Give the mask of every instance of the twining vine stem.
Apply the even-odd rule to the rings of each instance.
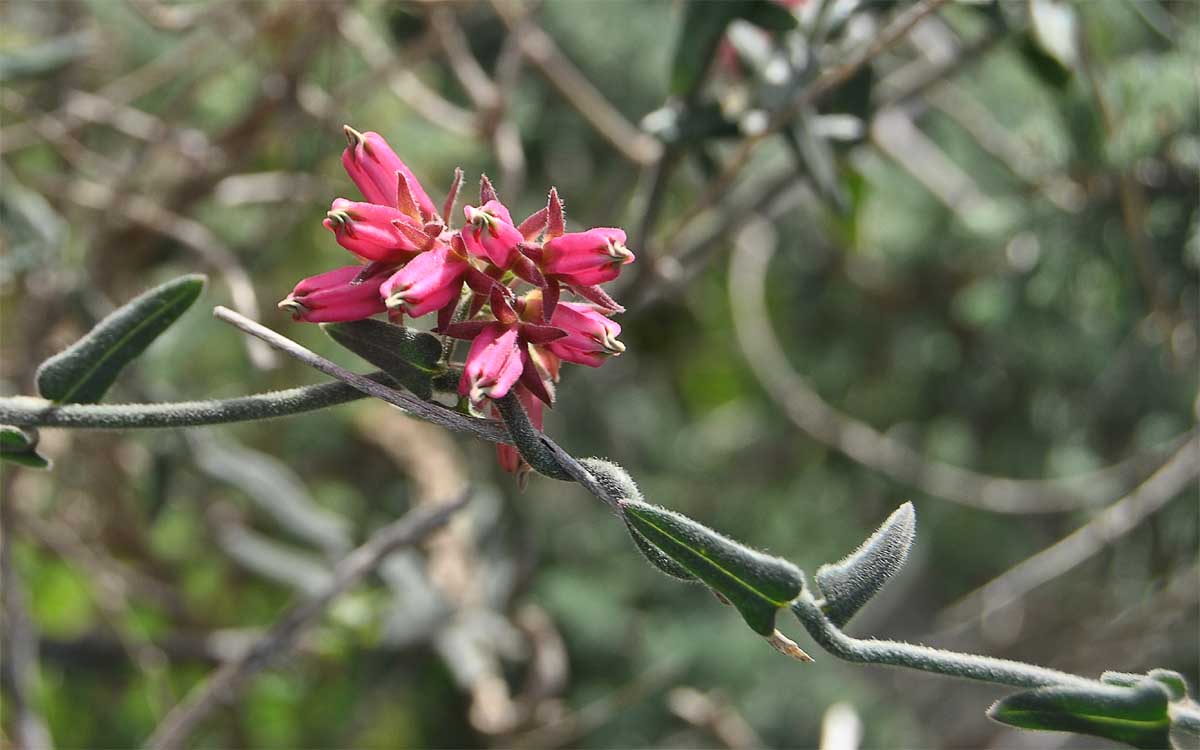
[[[420,419],[491,442],[515,445],[529,464],[547,477],[576,482],[619,514],[621,500],[591,471],[532,425],[515,397],[497,401],[504,422],[476,418],[389,387],[387,378],[379,372],[364,376],[345,369],[286,337],[228,308],[215,307],[214,316],[340,382],[225,400],[161,404],[91,405],[57,405],[37,398],[0,398],[0,423],[31,427],[67,427],[111,429],[189,426],[283,416],[348,402],[363,396],[377,397]],[[1047,668],[1007,660],[947,651],[900,642],[849,637],[830,621],[810,592],[804,590],[789,606],[813,639],[831,654],[846,661],[903,667],[954,677],[1027,688],[1055,685],[1083,687],[1100,684],[1092,680]],[[183,733],[178,726],[160,726],[152,744],[172,747],[199,721],[183,703],[170,715],[185,725]],[[255,666],[267,660],[257,652],[240,661]],[[289,638],[294,636],[291,617],[277,627]],[[207,690],[198,698],[206,707],[209,703]],[[591,467],[600,472],[603,462],[594,462]]]

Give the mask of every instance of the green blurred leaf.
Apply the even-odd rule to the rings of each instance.
[[[890,577],[902,568],[915,538],[915,510],[909,501],[892,513],[872,536],[862,543],[858,549],[838,563],[822,565],[815,574],[816,582],[824,597],[822,609],[831,621],[840,628],[887,583]]]
[[[321,327],[333,340],[379,368],[420,398],[427,400],[433,395],[430,375],[441,373],[442,343],[435,335],[372,319],[326,324]]]
[[[787,561],[752,550],[676,512],[641,502],[627,500],[620,504],[626,522],[675,564],[672,569],[681,568],[702,581],[735,606],[752,629],[766,637],[774,633],[775,612],[799,595],[803,587],[803,577],[799,570]]]
[[[769,0],[725,0],[721,2],[691,2],[684,5],[683,17],[672,66],[671,93],[691,97],[702,83],[728,26],[733,20],[742,19],[771,31],[787,31],[796,27],[797,21],[790,11]]]
[[[8,425],[0,425],[0,459],[33,468],[46,469],[50,468],[51,462],[36,452],[38,437],[36,430],[26,429]]]
[[[1102,684],[1087,688],[1071,687],[1046,687],[1011,695],[995,703],[988,711],[988,716],[1000,722],[1021,728],[1052,731],[1068,731],[1111,739],[1141,748],[1167,748],[1170,723],[1168,712],[1169,692],[1155,680],[1144,678],[1137,685],[1130,687]]]
[[[73,345],[42,363],[36,374],[37,388],[43,397],[61,403],[94,403],[100,400],[126,365],[142,353],[155,339],[175,322],[197,299],[205,283],[204,275],[193,274],[180,277],[149,290],[107,316]]]

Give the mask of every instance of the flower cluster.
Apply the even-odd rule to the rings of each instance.
[[[378,133],[361,133],[346,126],[348,145],[342,157],[344,167],[366,200],[335,199],[323,224],[361,262],[302,280],[279,305],[297,319],[312,322],[346,322],[386,312],[393,321],[437,313],[436,334],[471,341],[458,390],[478,410],[514,391],[534,424],[541,429],[543,404],[552,405],[562,361],[596,367],[625,349],[617,337],[622,328],[609,317],[623,310],[599,285],[615,279],[623,266],[635,260],[619,228],[597,228],[575,233],[566,232],[563,205],[552,187],[546,207],[518,223],[514,221],[486,176],[482,177],[478,206],[464,206],[464,226],[452,230],[451,219],[463,173],[459,169],[440,213],[418,180]],[[498,447],[501,466],[515,473],[523,466],[515,448]],[[564,289],[577,301],[562,299]]]

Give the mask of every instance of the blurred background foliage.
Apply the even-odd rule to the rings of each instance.
[[[575,455],[606,455],[628,468],[648,498],[810,570],[848,552],[905,498],[917,504],[919,541],[905,573],[856,620],[851,630],[1038,662],[1085,674],[1170,667],[1197,684],[1198,518],[1194,480],[1172,488],[1130,532],[1098,542],[1078,565],[996,597],[978,588],[1094,519],[1168,460],[1195,425],[1200,204],[1196,5],[1154,1],[950,3],[930,14],[817,100],[796,102],[817,79],[849,61],[911,4],[833,0],[788,3],[798,28],[771,32],[737,18],[711,49],[680,53],[702,37],[679,32],[743,4],[551,0],[538,4],[317,2],[175,3],[152,0],[50,1],[0,4],[1,389],[29,395],[35,366],[138,291],[185,272],[209,273],[207,296],[121,379],[108,401],[153,401],[230,396],[321,381],[321,376],[255,348],[203,311],[227,303],[351,368],[365,365],[273,306],[298,280],[346,260],[320,221],[332,197],[356,197],[339,163],[343,122],[382,133],[437,197],[457,167],[490,175],[516,216],[536,210],[552,184],[566,197],[571,227],[623,225],[639,258],[616,287],[628,351],[602,368],[566,371],[546,431]],[[411,422],[377,401],[287,419],[185,432],[42,431],[52,473],[4,466],[5,536],[41,648],[31,701],[61,748],[138,746],[182,695],[293,602],[326,584],[331,563],[381,525],[469,480],[473,503],[421,553],[397,553],[365,584],[338,600],[293,656],[255,681],[193,738],[197,747],[807,747],[857,715],[866,747],[1079,747],[1096,741],[1009,731],[982,717],[995,689],[843,663],[817,651],[813,666],[778,656],[711,596],[658,575],[635,554],[624,530],[577,487],[536,477],[524,493],[494,466],[490,447]],[[1075,479],[1023,485],[1020,507],[982,506],[974,484],[931,485],[932,461],[1012,479]],[[767,336],[819,400],[781,397],[747,340]],[[907,457],[846,455],[855,425],[869,425]],[[769,330],[734,315],[748,295],[767,304]],[[799,426],[807,412],[836,415],[826,440]],[[764,285],[743,266],[757,253],[770,259]],[[3,744],[14,744],[8,694]]]

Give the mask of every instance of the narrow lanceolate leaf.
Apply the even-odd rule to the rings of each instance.
[[[430,334],[372,319],[326,324],[321,327],[333,340],[379,368],[420,398],[427,400],[432,396],[431,376],[441,372],[442,343],[438,338]]]
[[[1009,696],[995,703],[988,711],[988,716],[1002,723],[1028,729],[1073,732],[1106,738],[1141,748],[1167,748],[1170,723],[1168,712],[1169,694],[1167,689],[1155,680],[1145,678],[1134,687],[1098,684],[1093,687],[1046,687]]]
[[[147,291],[103,319],[77,342],[44,362],[36,373],[37,388],[43,397],[61,403],[94,403],[99,401],[126,365],[138,356],[191,306],[202,291],[205,281],[204,275],[193,274],[180,277]]]
[[[36,452],[38,437],[36,430],[29,428],[23,428],[7,425],[0,425],[0,459],[33,468],[46,469],[50,468],[51,462]]]
[[[884,586],[888,579],[902,567],[915,537],[915,513],[911,503],[905,503],[892,513],[876,532],[850,555],[837,563],[824,565],[817,570],[815,578],[824,600],[821,606],[826,615],[836,626],[841,627]]]
[[[803,578],[799,570],[789,562],[750,549],[682,515],[660,507],[633,500],[626,500],[619,503],[626,522],[641,536],[680,568],[702,581],[736,607],[752,630],[767,637],[773,634],[776,611],[798,597],[803,587]]]

